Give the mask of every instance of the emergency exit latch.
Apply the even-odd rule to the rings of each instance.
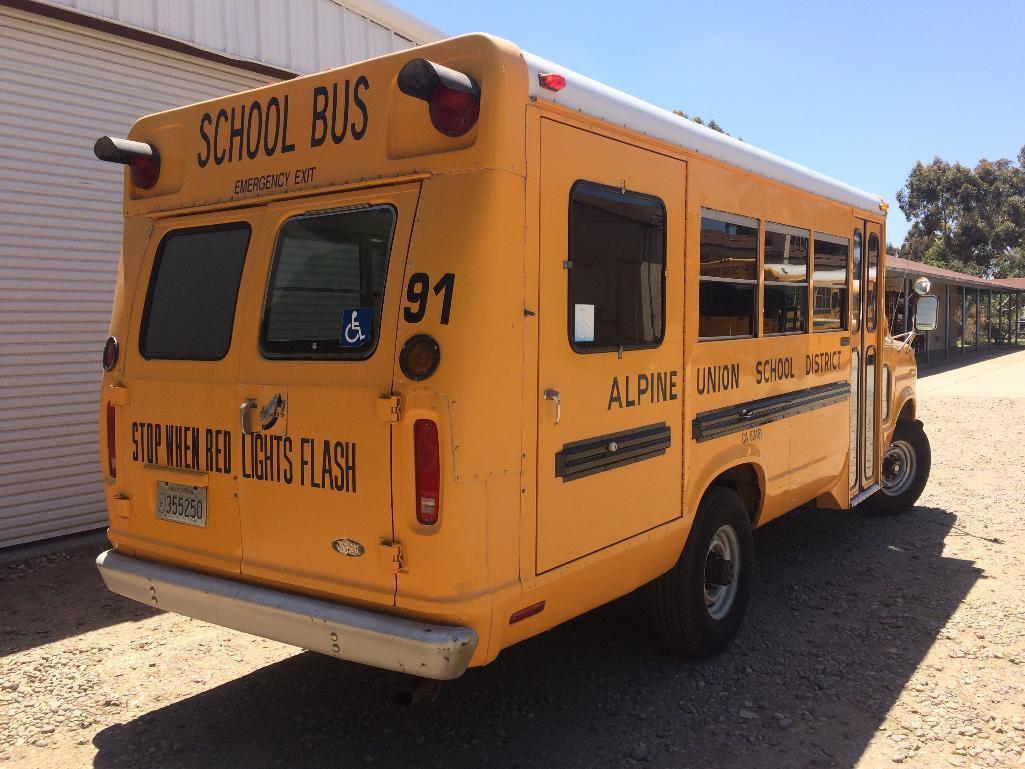
[[[404,567],[404,555],[401,544],[394,542],[382,542],[379,546],[379,562],[381,566],[387,570],[394,572],[402,571]]]
[[[379,397],[377,404],[377,415],[380,420],[386,422],[393,423],[398,421],[400,413],[400,396],[394,394],[390,394]]]

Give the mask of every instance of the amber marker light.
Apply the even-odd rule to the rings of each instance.
[[[424,381],[434,374],[440,363],[440,346],[431,336],[424,334],[412,336],[403,346],[399,355],[400,368],[405,376],[414,381]]]

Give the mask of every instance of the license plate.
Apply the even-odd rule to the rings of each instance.
[[[165,520],[177,522],[198,527],[205,527],[207,512],[207,489],[203,487],[198,487],[182,484],[157,481],[156,500],[156,517]]]

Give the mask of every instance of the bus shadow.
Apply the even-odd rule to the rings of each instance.
[[[0,657],[120,623],[138,621],[157,614],[156,610],[113,594],[107,590],[95,565],[96,556],[105,548],[104,544],[89,544],[27,560],[0,565]]]
[[[970,562],[942,556],[942,547],[956,517],[942,509],[920,507],[898,518],[870,518],[851,513],[800,509],[755,534],[759,579],[743,631],[729,652],[709,661],[691,662],[661,651],[647,627],[643,594],[631,595],[503,652],[495,663],[447,684],[436,701],[398,711],[388,698],[398,679],[392,674],[337,662],[313,653],[301,654],[96,734],[96,767],[150,766],[185,767],[581,767],[623,766],[684,767],[854,767],[900,693],[980,574]]]
[[[930,376],[958,369],[975,364],[1004,357],[1023,350],[1025,346],[1011,344],[995,347],[990,350],[983,349],[979,352],[973,352],[969,346],[962,355],[960,348],[952,348],[949,355],[945,360],[937,355],[927,364],[922,362],[922,355],[918,356],[919,363],[918,376],[920,380]]]

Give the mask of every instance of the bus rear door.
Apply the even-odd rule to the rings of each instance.
[[[376,604],[394,604],[395,574],[380,560],[380,547],[393,539],[391,476],[391,426],[397,414],[391,397],[400,289],[420,186],[414,183],[310,199],[286,201],[268,206],[257,248],[261,258],[250,276],[245,296],[246,336],[243,340],[236,405],[243,434],[238,483],[243,555],[242,572],[256,578]]]
[[[120,495],[110,509],[111,538],[120,544],[171,562],[183,561],[203,570],[239,574],[241,555],[240,525],[235,476],[238,469],[236,392],[242,322],[235,312],[240,283],[251,257],[261,209],[251,208],[238,212],[168,217],[156,223],[145,248],[124,346],[124,380],[104,394],[109,419],[113,416],[119,441],[117,475]],[[126,249],[125,265],[137,256]]]

